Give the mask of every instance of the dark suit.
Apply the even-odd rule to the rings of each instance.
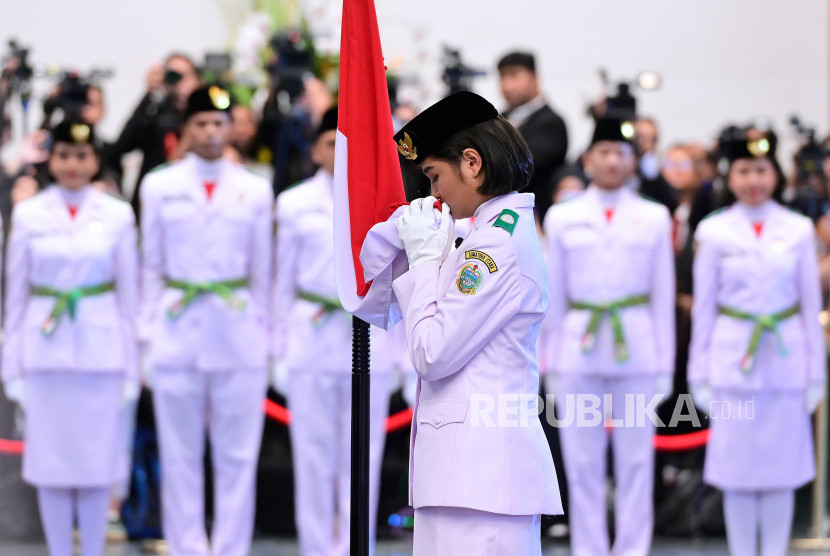
[[[551,203],[550,181],[553,174],[565,161],[568,148],[568,141],[566,125],[563,119],[551,109],[549,105],[546,104],[528,116],[519,126],[518,130],[529,146],[533,158],[534,168],[533,174],[527,191],[535,194],[537,213],[542,220]],[[510,116],[508,111],[504,117]]]
[[[663,177],[658,175],[655,179],[650,179],[642,176],[638,176],[639,184],[637,188],[637,192],[656,201],[664,206],[668,209],[670,214],[674,213],[678,206],[677,192],[667,183]]]

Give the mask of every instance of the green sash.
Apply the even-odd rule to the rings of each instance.
[[[328,297],[314,293],[302,290],[297,290],[296,294],[297,298],[312,303],[320,305],[321,307],[320,311],[312,317],[312,324],[316,327],[323,326],[334,313],[344,310],[338,299]]]
[[[629,360],[629,352],[619,311],[625,308],[646,305],[650,302],[650,295],[644,294],[624,298],[613,302],[600,304],[581,301],[569,301],[570,309],[586,310],[592,313],[582,341],[582,353],[588,353],[595,347],[597,332],[603,318],[606,314],[609,316],[613,333],[615,358],[617,362],[623,363]]]
[[[31,285],[30,289],[32,296],[52,297],[56,298],[56,302],[49,316],[41,326],[41,333],[45,336],[51,335],[57,327],[64,313],[68,313],[71,319],[74,320],[76,315],[78,301],[82,298],[95,295],[103,294],[114,290],[115,286],[114,282],[76,288],[69,290],[60,290],[47,286]]]
[[[772,332],[775,336],[779,351],[782,357],[787,357],[787,351],[779,331],[778,324],[800,313],[800,305],[796,304],[775,314],[757,315],[732,308],[722,306],[718,308],[718,313],[732,318],[754,322],[755,326],[751,335],[749,344],[741,365],[741,371],[746,375],[752,370],[764,331]]]
[[[235,290],[249,286],[249,278],[243,278],[232,280],[212,282],[194,282],[165,278],[166,287],[183,290],[184,295],[181,299],[169,307],[167,311],[167,317],[172,320],[178,318],[192,303],[199,296],[205,294],[214,294],[223,299],[229,306],[238,311],[244,310],[246,306],[245,302],[238,298],[235,294]]]

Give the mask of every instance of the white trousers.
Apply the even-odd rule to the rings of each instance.
[[[288,402],[292,417],[290,428],[295,485],[295,515],[301,556],[348,556],[350,548],[351,419],[351,390],[352,375],[348,373],[312,373],[299,371],[291,371],[288,392]],[[385,420],[388,414],[391,375],[387,373],[370,373],[369,502],[369,533],[372,553],[374,548],[381,468],[385,438]]]
[[[414,526],[413,556],[541,556],[541,542],[540,537],[541,515],[505,515],[464,508],[450,507],[422,507],[414,510]]]
[[[40,514],[50,556],[73,556],[74,552],[73,530],[76,517],[81,539],[83,556],[102,556],[104,552],[107,523],[107,512],[109,505],[110,491],[108,487],[73,488],[47,487],[38,487],[37,491]]]
[[[190,369],[156,369],[154,381],[154,403],[162,469],[162,513],[163,531],[172,556],[248,556],[252,539],[255,507],[256,472],[264,420],[263,405],[267,387],[266,369],[247,369],[230,372],[203,373]],[[203,468],[206,432],[210,436],[214,487],[214,520],[209,542],[204,517],[204,477]]]
[[[739,491],[729,490],[724,492],[724,510],[729,550],[730,556],[785,556],[788,548],[794,510],[794,490]],[[760,554],[757,548],[760,536]]]
[[[594,426],[579,426],[576,418],[571,424],[561,413],[566,395],[589,395],[600,401],[599,411],[606,412],[605,399],[611,399],[611,415],[614,419],[625,420],[626,404],[636,403],[635,395],[643,394],[646,405],[655,391],[655,377],[610,378],[563,375],[559,377],[555,401],[557,405],[557,418],[563,421],[560,429],[563,457],[565,463],[568,486],[571,544],[572,556],[645,556],[649,554],[653,528],[654,423],[646,417],[640,426],[615,426],[609,435],[602,422]],[[606,466],[609,437],[613,448],[613,460],[616,489],[614,501],[615,515],[615,544],[610,548],[606,516]]]

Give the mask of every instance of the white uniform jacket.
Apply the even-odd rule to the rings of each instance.
[[[663,206],[645,199],[627,189],[622,189],[612,219],[608,223],[596,186],[591,185],[585,193],[572,200],[557,204],[548,211],[544,224],[548,245],[548,261],[550,292],[550,306],[547,317],[546,364],[553,373],[578,373],[605,376],[624,376],[632,374],[673,374],[675,360],[675,285],[670,216]],[[649,296],[648,303],[618,310],[630,358],[620,363],[615,357],[611,320],[607,313],[600,324],[593,349],[585,353],[581,346],[592,314],[589,310],[568,308],[571,302],[606,303],[641,295]]]
[[[707,383],[710,387],[746,390],[796,390],[825,382],[826,368],[825,340],[818,320],[822,302],[819,284],[814,229],[810,220],[770,201],[766,207],[762,234],[757,237],[748,213],[742,205],[736,204],[703,220],[696,231],[695,240],[693,330],[689,361],[688,381]],[[763,333],[753,365],[746,373],[741,369],[755,327],[755,323],[719,313],[719,308],[724,307],[760,316],[783,311],[797,304],[799,313],[778,323],[781,346],[771,330]]]
[[[58,186],[53,185],[34,197],[21,203],[14,208],[6,262],[6,298],[5,343],[3,353],[3,377],[5,381],[27,372],[50,371],[121,372],[135,381],[138,377],[136,323],[138,304],[138,250],[134,217],[130,205],[90,187],[73,220]],[[31,288],[37,286],[63,291],[104,284],[114,282],[115,290],[79,298],[74,320],[66,312],[62,314],[53,332],[47,335],[41,330],[56,304],[56,297],[32,295]]]
[[[420,378],[411,434],[410,475],[410,501],[415,508],[430,506],[452,506],[510,515],[557,514],[562,511],[553,459],[537,415],[538,371],[535,345],[548,300],[546,273],[534,223],[532,194],[513,193],[489,200],[477,209],[475,223],[463,243],[441,263],[429,261],[415,267],[395,280],[393,286],[402,311],[411,361]]]
[[[310,372],[352,373],[352,316],[342,310],[326,311],[324,304],[308,299],[307,293],[339,304],[334,272],[333,177],[321,168],[315,175],[280,194],[276,206],[277,237],[276,241],[272,303],[273,337],[273,355],[287,364],[289,369]],[[394,335],[372,326],[371,333],[371,372],[385,372],[411,368],[400,333]]]
[[[142,215],[142,298],[140,334],[142,340],[150,342],[153,363],[157,366],[209,370],[231,370],[243,367],[261,367],[267,362],[269,325],[268,306],[273,227],[271,187],[265,180],[237,164],[223,160],[212,199],[208,201],[203,182],[196,169],[195,155],[190,154],[183,160],[153,171],[145,177],[141,189]],[[199,296],[175,319],[169,318],[166,311],[183,298],[183,290],[165,286],[165,278],[193,282],[218,282],[247,279],[250,286],[237,289],[234,295],[244,303],[244,308],[235,307],[216,294],[206,293]]]

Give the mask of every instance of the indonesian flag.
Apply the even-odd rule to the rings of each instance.
[[[373,285],[365,275],[360,256],[366,235],[375,224],[386,221],[397,207],[406,201],[397,151],[393,139],[394,134],[376,14],[373,0],[344,0],[342,20],[338,117],[334,178],[334,225],[335,269],[339,299],[345,310],[379,326],[387,327],[391,288],[391,282]]]

